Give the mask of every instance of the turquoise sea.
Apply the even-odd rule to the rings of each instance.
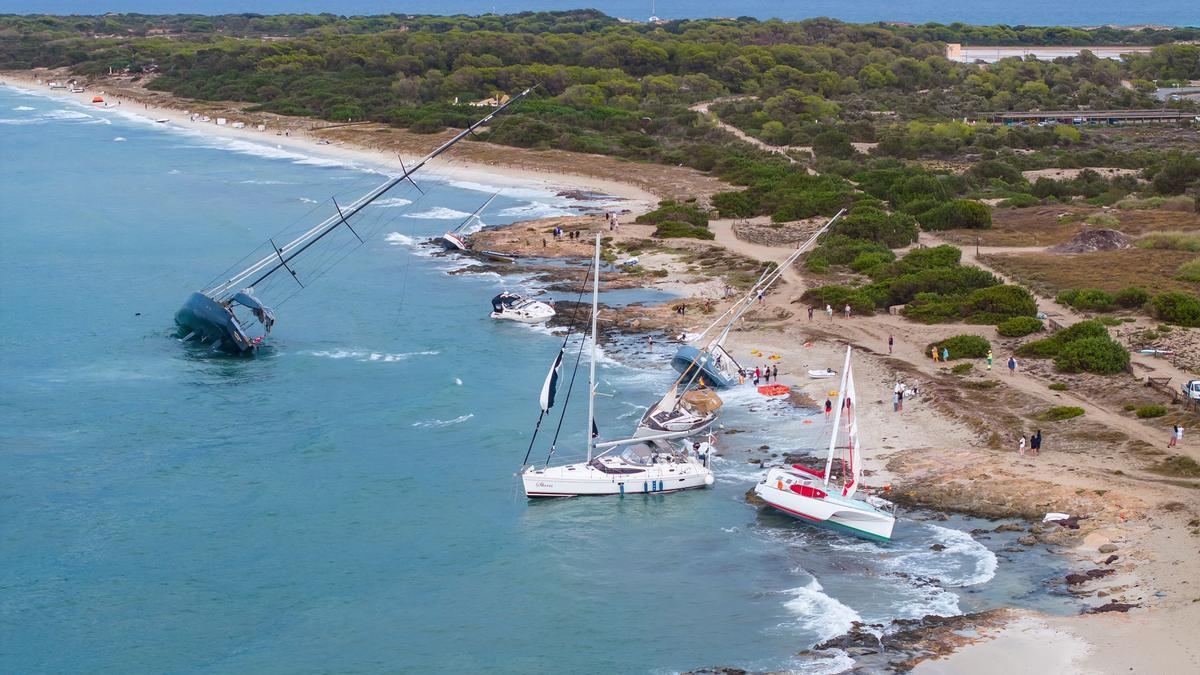
[[[1008,604],[1071,612],[1070,602],[1049,592],[1061,564],[1043,552],[1013,553],[1010,534],[973,538],[967,530],[993,524],[912,512],[897,526],[897,541],[882,546],[811,529],[743,503],[759,472],[742,459],[746,448],[796,449],[819,443],[802,412],[742,390],[728,395],[723,424],[744,433],[724,435],[715,488],[678,495],[527,503],[514,477],[537,413],[536,393],[559,339],[547,331],[488,320],[488,299],[503,287],[537,291],[537,280],[462,272],[464,263],[419,246],[482,202],[488,189],[449,173],[425,178],[428,197],[374,210],[376,237],[281,308],[271,348],[255,358],[212,357],[172,338],[172,315],[186,295],[333,193],[357,194],[383,179],[370,169],[247,142],[232,142],[0,86],[0,607],[0,672],[666,672],[718,664],[828,672],[848,663],[843,653],[803,659],[795,653],[848,628],[851,621],[952,613]],[[631,340],[606,346],[600,374],[599,425],[608,438],[631,429],[644,406],[672,380],[666,349]],[[507,188],[488,223],[581,206],[549,193]],[[574,398],[562,446],[582,441],[581,397]]]

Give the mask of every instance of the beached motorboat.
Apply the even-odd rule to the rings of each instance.
[[[402,174],[391,178],[348,205],[343,206],[331,199],[334,214],[281,246],[271,239],[263,245],[264,254],[247,268],[222,275],[216,283],[191,295],[174,317],[181,341],[201,343],[215,351],[237,354],[251,352],[264,343],[275,322],[273,307],[304,287],[305,281],[318,276],[342,258],[344,253],[362,244],[370,233],[355,230],[355,216],[390,190],[405,182],[415,185],[412,178],[420,169],[528,94],[532,89],[527,89],[444,143],[409,168],[402,167]],[[322,255],[312,255],[303,261],[298,258],[315,246],[324,250]],[[311,267],[301,268],[311,260]]]
[[[831,379],[837,376],[837,372],[829,367],[825,369],[811,369],[807,371],[810,379]]]
[[[491,318],[516,321],[526,323],[540,323],[548,320],[556,314],[552,305],[544,302],[531,299],[514,293],[503,292],[492,298],[492,306],[493,310],[490,314]]]
[[[683,344],[672,358],[671,364],[677,371],[686,376],[698,371],[704,385],[719,388],[729,388],[740,383],[743,372],[742,368],[724,346],[729,333],[743,315],[753,307],[757,299],[765,293],[801,255],[808,251],[845,211],[841,210],[777,266],[768,267],[753,286],[729,308],[699,333],[688,336],[688,342],[697,342],[716,329],[721,328],[719,334],[702,345]]]
[[[862,461],[856,413],[859,402],[855,390],[850,360],[852,350],[848,347],[825,468],[821,472],[798,464],[770,469],[765,477],[753,490],[771,507],[810,523],[847,531],[856,535],[877,540],[890,540],[895,522],[895,506],[892,502],[867,494],[861,485]],[[840,475],[834,480],[835,457],[840,458]],[[846,446],[839,446],[838,441],[843,431],[843,422]]]
[[[635,438],[654,436],[660,436],[668,439],[683,438],[700,434],[707,430],[717,418],[717,412],[724,403],[716,392],[709,388],[689,390],[679,395],[680,383],[677,381],[666,394],[646,411],[633,434]]]
[[[540,399],[541,412],[522,467],[521,476],[526,497],[533,498],[663,493],[706,487],[714,483],[715,479],[709,465],[713,450],[710,442],[671,444],[671,433],[597,443],[599,432],[595,422],[596,344],[598,312],[600,235],[597,235],[594,261],[591,270],[593,277],[593,292],[591,312],[591,349],[588,384],[587,446],[585,461],[550,466],[556,449],[557,431],[545,464],[538,466],[527,464],[544,417],[554,405],[560,370],[569,334],[565,339],[543,385]]]
[[[466,251],[469,247],[464,230],[469,226],[480,220],[480,215],[483,211],[496,197],[499,193],[494,193],[477,209],[465,219],[456,227],[442,235],[439,241],[443,248],[449,251],[453,250]]]

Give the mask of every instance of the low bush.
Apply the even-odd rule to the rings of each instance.
[[[1179,280],[1191,282],[1200,282],[1200,257],[1184,264],[1179,267],[1178,272],[1175,278]]]
[[[1044,326],[1041,320],[1035,317],[1025,316],[1015,316],[1000,322],[997,326],[998,333],[1002,336],[1009,337],[1021,337],[1044,330]]]
[[[1064,383],[1057,382],[1049,385],[1048,389],[1055,391],[1065,391],[1069,389],[1068,385]]]
[[[905,246],[917,240],[918,231],[916,221],[909,215],[902,213],[888,213],[870,206],[855,206],[850,212],[831,227],[830,233],[856,239],[877,242],[892,248]]]
[[[1007,198],[998,203],[999,208],[1022,208],[1036,206],[1041,203],[1038,198],[1030,194],[1019,193]]]
[[[1137,240],[1136,245],[1141,248],[1175,250],[1195,252],[1200,253],[1200,233],[1190,232],[1153,232],[1145,235]]]
[[[982,229],[991,227],[992,221],[989,206],[977,201],[959,199],[944,203],[919,215],[918,219],[924,229],[929,230],[942,230],[956,228],[963,228]]]
[[[679,204],[673,201],[661,201],[657,209],[638,216],[634,222],[645,224],[657,224],[674,221],[686,223],[695,227],[707,228],[708,222],[707,213],[694,203]]]
[[[1150,300],[1153,316],[1167,323],[1188,327],[1200,327],[1200,299],[1188,294],[1180,292],[1169,292],[1156,295]]]
[[[876,253],[890,261],[895,259],[895,254],[884,244],[876,242],[852,239],[843,235],[831,234],[822,238],[820,244],[806,256],[805,266],[809,271],[820,272],[827,271],[830,265],[847,265],[864,253]]]
[[[1167,414],[1167,410],[1166,406],[1158,404],[1154,404],[1150,405],[1147,405],[1136,408],[1136,416],[1143,419],[1160,417]]]
[[[1092,337],[1108,338],[1107,328],[1095,320],[1086,320],[1075,324],[1061,330],[1046,338],[1021,345],[1017,350],[1017,355],[1036,358],[1048,358],[1057,355],[1066,344],[1076,340]]]
[[[1054,359],[1055,368],[1065,372],[1088,372],[1100,374],[1113,374],[1123,371],[1128,367],[1130,359],[1128,350],[1119,343],[1107,337],[1089,337],[1072,341],[1064,345]]]
[[[833,308],[836,314],[840,314],[845,305],[849,304],[854,314],[869,315],[874,314],[875,302],[860,289],[838,285],[827,285],[811,289],[802,295],[802,301],[819,308],[829,305]]]
[[[1056,296],[1056,301],[1080,311],[1108,312],[1115,307],[1115,298],[1110,294],[1100,289],[1090,288],[1082,289],[1068,289],[1061,292]]]
[[[1022,286],[1005,284],[976,289],[968,294],[960,310],[965,319],[971,323],[982,324],[997,324],[1013,317],[1034,317],[1037,312],[1037,304],[1030,292]]]
[[[1040,421],[1061,421],[1074,418],[1086,414],[1083,408],[1072,406],[1058,406],[1047,409],[1035,416]]]
[[[1095,214],[1088,216],[1085,220],[1086,223],[1110,228],[1120,226],[1120,219],[1114,215],[1101,213],[1103,214]]]
[[[1143,306],[1149,299],[1149,293],[1145,290],[1138,287],[1132,286],[1121,290],[1114,295],[1114,300],[1120,307],[1128,309],[1135,309]]]
[[[968,358],[984,358],[991,349],[989,341],[981,336],[968,334],[955,336],[926,346],[926,353],[931,353],[932,349],[936,346],[940,359],[944,348],[948,353],[949,360]]]
[[[957,364],[951,368],[951,372],[956,375],[964,375],[969,372],[973,369],[973,364],[969,362],[965,363]]]
[[[715,235],[704,226],[697,226],[684,222],[672,220],[666,220],[658,223],[657,227],[651,236],[655,238],[691,238],[709,240],[714,239]]]
[[[1163,475],[1192,478],[1200,477],[1200,463],[1189,457],[1181,455],[1173,455],[1150,469],[1152,471]]]

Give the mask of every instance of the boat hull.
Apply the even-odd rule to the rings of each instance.
[[[530,499],[584,496],[606,496],[630,494],[647,494],[677,492],[683,490],[703,488],[715,482],[711,471],[699,465],[655,465],[639,473],[629,474],[616,474],[606,473],[583,464],[539,469],[531,467],[521,474],[526,495]]]
[[[787,489],[781,489],[765,481],[755,486],[755,493],[773,508],[808,523],[848,532],[857,536],[880,541],[890,541],[896,517],[858,499],[841,497],[837,494],[828,494],[820,498],[801,495]]]
[[[663,424],[651,419],[650,411],[641,420],[633,435],[634,438],[643,438],[653,436],[667,440],[678,439],[700,434],[709,429],[716,419],[716,415],[712,415],[699,419],[693,417],[686,423],[682,422],[678,423],[668,422]],[[668,437],[663,434],[670,434]]]
[[[184,304],[176,313],[175,320],[181,337],[189,341],[195,341],[208,346],[214,350],[232,354],[242,354],[254,351],[258,344],[244,332],[238,324],[236,319],[224,306],[202,293],[196,292],[188,297]]]
[[[453,233],[448,232],[443,234],[439,242],[442,247],[448,251],[466,251],[468,247],[465,241],[460,237]]]
[[[699,349],[690,345],[683,345],[678,349],[671,362],[672,367],[686,377],[691,377],[697,367],[706,385],[715,388],[730,388],[738,384],[736,376],[731,375],[717,367],[715,356],[709,353],[702,354]]]
[[[550,320],[555,314],[555,310],[548,305],[539,302],[525,309],[515,309],[507,308],[501,311],[494,311],[490,313],[490,318],[501,320],[508,320],[526,323],[541,323]]]

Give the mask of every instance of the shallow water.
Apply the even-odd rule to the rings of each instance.
[[[1040,581],[1061,572],[1044,553],[996,554],[1002,540],[973,541],[970,520],[904,520],[890,545],[858,542],[750,508],[741,499],[760,471],[737,456],[744,447],[814,447],[819,441],[800,411],[745,389],[728,394],[723,423],[748,432],[723,437],[715,488],[677,495],[526,503],[514,477],[537,413],[536,394],[559,339],[545,329],[496,324],[486,317],[490,296],[521,278],[446,273],[464,264],[416,245],[456,220],[406,217],[440,208],[470,213],[487,195],[452,174],[428,181],[430,197],[399,193],[367,222],[379,235],[281,308],[272,347],[253,359],[215,358],[172,339],[172,315],[186,295],[274,233],[303,217],[332,192],[355,195],[382,180],[361,168],[247,143],[231,144],[0,87],[1,134],[0,202],[7,205],[0,229],[0,382],[0,444],[5,470],[1,473],[0,670],[11,672],[100,670],[233,671],[413,670],[447,672],[667,671],[716,664],[813,670],[839,663],[794,663],[792,654],[845,628],[854,617],[873,620],[1045,600]],[[672,380],[668,349],[631,339],[607,346],[600,367],[598,422],[606,438],[630,430],[642,411]],[[574,204],[547,194],[504,191],[499,210],[531,203],[566,209]],[[562,448],[579,447],[584,425],[578,396],[563,428]]]

